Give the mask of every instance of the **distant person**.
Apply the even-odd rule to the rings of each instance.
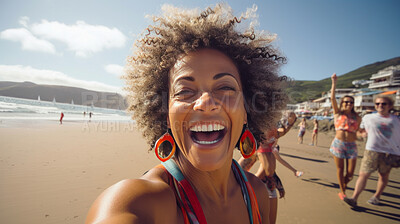
[[[299,126],[298,141],[299,144],[302,144],[303,143],[303,139],[306,129],[307,125],[306,122],[306,118],[303,118],[301,122],[300,122],[298,126]]]
[[[309,144],[312,146],[317,146],[318,130],[318,126],[319,126],[317,118],[316,120],[315,118],[313,123],[314,125],[312,135],[312,142]]]
[[[60,118],[59,122],[60,120],[60,124],[62,124],[62,121],[64,117],[64,113],[62,111],[61,113]]]
[[[89,121],[91,121],[92,115],[94,113],[90,112],[89,113]]]
[[[84,110],[83,114],[85,118],[86,115],[86,112]]]
[[[354,110],[354,98],[347,95],[341,98],[339,108],[337,104],[335,94],[337,77],[335,73],[331,77],[332,82],[331,93],[331,100],[334,117],[334,124],[336,132],[335,137],[330,147],[330,151],[333,155],[337,170],[337,176],[341,192],[338,193],[339,198],[342,200],[346,197],[345,193],[348,183],[352,180],[356,164],[358,152],[356,143],[355,142],[357,138],[356,133],[362,120]],[[345,163],[347,167],[345,168]],[[345,170],[346,174],[344,175]]]
[[[373,205],[380,205],[380,197],[389,180],[389,175],[392,167],[400,167],[400,120],[395,116],[388,112],[393,108],[394,101],[388,96],[380,95],[375,100],[375,105],[376,113],[365,115],[360,126],[361,130],[359,131],[367,138],[366,149],[361,164],[359,174],[352,197],[343,199],[345,202],[353,207],[357,206],[357,200],[362,191],[364,190],[368,179],[370,177],[371,173],[377,170],[379,176],[377,186],[375,193],[367,202]]]

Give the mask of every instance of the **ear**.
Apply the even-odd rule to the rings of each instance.
[[[247,111],[244,116],[244,124],[247,124]]]

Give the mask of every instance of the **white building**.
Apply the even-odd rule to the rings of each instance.
[[[370,79],[374,82],[369,84],[369,89],[382,90],[388,91],[391,90],[396,90],[400,89],[400,65],[396,65],[398,66],[390,66],[386,68],[381,70],[377,73],[372,75]]]
[[[293,111],[297,110],[299,106],[298,104],[288,104],[287,103],[286,110]]]

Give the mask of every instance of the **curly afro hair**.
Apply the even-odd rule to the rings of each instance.
[[[181,56],[200,49],[208,48],[219,50],[232,59],[237,67],[240,74],[248,120],[248,126],[258,142],[264,140],[263,132],[275,126],[281,115],[281,111],[286,105],[287,96],[284,92],[282,84],[286,83],[286,77],[278,75],[280,67],[287,59],[279,56],[279,51],[270,44],[275,39],[274,35],[255,30],[256,20],[256,7],[251,8],[239,17],[234,16],[230,7],[226,4],[219,4],[212,8],[208,8],[203,11],[182,9],[167,5],[162,6],[163,15],[159,16],[153,16],[153,25],[149,25],[142,35],[135,43],[133,47],[133,55],[128,57],[125,78],[127,86],[129,105],[128,110],[133,112],[133,118],[141,130],[149,145],[153,146],[159,137],[167,131],[169,84],[169,71]]]

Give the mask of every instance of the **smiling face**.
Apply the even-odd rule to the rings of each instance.
[[[346,97],[342,100],[342,104],[341,107],[343,111],[347,111],[348,112],[352,111],[354,104],[354,100],[350,97]]]
[[[375,103],[375,108],[379,114],[384,115],[384,116],[388,115],[391,108],[390,102],[384,98],[376,98]]]
[[[173,134],[175,140],[180,149],[182,155],[195,167],[200,170],[207,171],[211,171],[221,167],[232,159],[233,154],[233,150],[240,136],[247,117],[245,109],[239,73],[232,60],[219,51],[210,49],[203,49],[196,52],[192,52],[178,60],[170,72],[169,89],[169,109],[168,122]]]

